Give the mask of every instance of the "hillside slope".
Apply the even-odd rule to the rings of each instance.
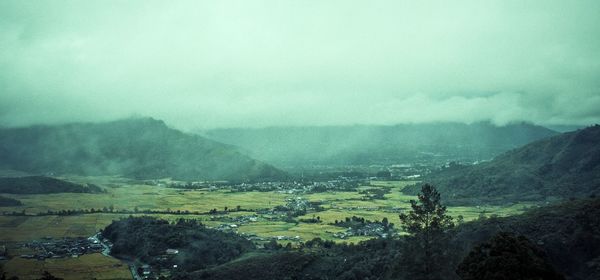
[[[432,183],[449,200],[468,200],[475,198],[486,200],[503,199],[516,200],[539,199],[551,197],[573,197],[600,194],[600,126],[596,125],[585,129],[566,133],[547,139],[538,141],[505,153],[488,162],[476,165],[466,166],[455,165],[433,173],[424,178],[425,182]],[[418,186],[407,187],[404,192],[413,193],[418,192]]]
[[[37,194],[60,193],[91,193],[102,192],[101,188],[92,184],[87,184],[83,185],[55,178],[43,176],[27,176],[25,177],[12,177],[0,178],[0,193],[25,194]]]
[[[273,167],[238,153],[236,148],[195,135],[187,134],[168,127],[161,121],[148,118],[138,118],[102,123],[80,123],[52,126],[35,126],[24,128],[12,128],[0,129],[0,168],[13,169],[36,173],[49,173],[91,175],[121,175],[137,178],[158,178],[171,177],[184,180],[250,180],[285,176],[285,174]]]
[[[473,161],[487,159],[511,149],[545,137],[556,135],[554,131],[542,127],[529,124],[516,124],[499,127],[489,123],[462,124],[458,123],[432,123],[428,124],[402,124],[391,126],[368,125],[311,127],[275,127],[251,129],[215,129],[202,132],[206,137],[244,148],[250,156],[275,164],[283,168],[292,168],[322,165],[396,164],[401,163],[435,162],[442,163],[450,160]]]
[[[600,198],[587,198],[569,201],[529,210],[520,215],[501,218],[488,218],[466,223],[456,229],[456,234],[453,241],[458,246],[457,250],[464,254],[473,246],[490,239],[493,235],[499,232],[511,232],[526,237],[544,250],[553,266],[570,279],[600,279],[600,222],[598,218],[600,214]]]
[[[445,271],[440,279],[460,279],[454,272],[457,266],[473,247],[488,240],[500,232],[507,232],[517,235],[523,235],[545,253],[550,264],[558,271],[569,279],[591,280],[600,277],[600,222],[597,218],[600,213],[600,198],[569,201],[529,210],[520,215],[500,218],[494,217],[481,219],[461,224],[450,232],[450,244],[444,249],[449,255],[449,262],[443,264]],[[237,260],[222,265],[188,274],[177,275],[174,279],[259,279],[263,280],[278,279],[353,279],[421,279],[407,273],[406,265],[413,264],[416,256],[408,251],[408,243],[415,241],[404,236],[397,238],[368,240],[357,244],[328,243],[318,239],[305,242],[303,250],[282,250]]]

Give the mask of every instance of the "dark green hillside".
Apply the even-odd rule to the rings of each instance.
[[[85,185],[82,185],[54,178],[43,176],[28,176],[28,177],[0,178],[0,193],[27,194],[67,193],[91,193],[100,192],[103,190],[97,186],[89,184]]]
[[[242,155],[233,147],[167,127],[163,122],[149,118],[141,118],[102,123],[82,123],[54,126],[36,126],[24,128],[0,129],[0,167],[39,173],[52,172],[62,174],[101,175],[122,175],[138,178],[159,178],[170,177],[187,180],[205,179],[212,180],[251,180],[265,178],[278,178],[285,174],[271,166]]]
[[[552,205],[531,210],[521,215],[503,218],[489,218],[465,224],[457,229],[457,233],[454,242],[461,245],[460,251],[465,252],[474,245],[488,240],[498,232],[512,232],[525,237],[544,250],[551,264],[560,272],[570,279],[599,279],[600,275],[600,218],[600,198],[578,199],[555,205]]]
[[[284,167],[309,167],[313,165],[348,165],[371,164],[390,164],[424,162],[444,162],[448,160],[474,161],[491,158],[503,152],[539,139],[555,135],[557,133],[544,127],[524,123],[499,126],[486,122],[472,124],[452,123],[403,124],[388,126],[378,125],[285,127],[216,129],[203,132],[209,138],[241,147],[254,157]]]
[[[448,262],[441,265],[444,270],[440,279],[461,279],[454,273],[471,250],[486,242],[494,241],[499,233],[508,233],[527,245],[525,251],[537,253],[528,257],[531,261],[540,262],[538,268],[551,272],[555,270],[568,279],[592,280],[600,278],[600,219],[600,198],[578,200],[534,209],[517,216],[502,218],[486,218],[460,225],[448,233],[451,238],[448,248],[442,248],[451,258]],[[411,239],[404,236],[396,239],[376,239],[363,242],[355,245],[341,244],[316,239],[304,243],[302,250],[282,248],[233,261],[225,264],[189,274],[185,273],[178,274],[175,279],[258,279],[266,280],[275,279],[428,279],[419,275],[408,274],[404,268],[414,265],[416,253],[409,250]],[[515,265],[513,258],[509,264],[496,263],[494,267],[501,276],[517,272],[501,270],[524,266]],[[500,251],[507,249],[508,258],[521,252],[509,248],[500,248]],[[558,274],[557,277],[547,279],[562,279]],[[528,274],[522,271],[517,274]]]
[[[207,228],[194,220],[187,220],[181,219],[174,223],[152,217],[130,217],[112,223],[102,231],[102,235],[113,242],[111,254],[139,259],[149,264],[166,266],[164,262],[168,262],[167,268],[177,264],[182,271],[193,271],[228,262],[251,250],[255,249],[253,243],[238,235]],[[166,249],[179,250],[178,254],[165,260],[157,260],[156,256],[166,255]]]
[[[595,194],[600,194],[600,126],[596,125],[588,128],[563,134],[529,144],[525,146],[505,153],[488,162],[470,166],[452,165],[425,177],[424,181],[434,184],[445,197],[447,201],[464,202],[514,200],[534,200],[548,198],[580,197]],[[414,193],[419,190],[418,185],[404,189],[408,193]]]
[[[0,207],[18,206],[22,205],[22,202],[18,200],[12,198],[1,196],[0,197]]]
[[[315,278],[310,278],[310,275],[304,271],[315,261],[320,261],[315,255],[311,254],[286,251],[267,254],[261,254],[256,256],[235,261],[213,268],[194,273],[181,273],[175,276],[176,280],[208,279],[227,279],[231,280],[260,279],[317,279]]]

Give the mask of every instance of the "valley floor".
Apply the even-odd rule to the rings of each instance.
[[[146,215],[155,216],[172,221],[181,218],[197,219],[206,225],[220,230],[237,232],[258,244],[263,244],[273,239],[282,244],[304,242],[317,237],[338,242],[357,242],[381,235],[377,229],[353,230],[334,224],[354,216],[370,221],[382,221],[385,217],[390,223],[399,224],[398,213],[409,208],[409,201],[416,197],[404,195],[400,191],[404,186],[415,183],[407,181],[373,181],[368,185],[360,186],[354,191],[331,191],[316,193],[293,193],[285,191],[251,192],[232,192],[226,187],[221,188],[181,189],[168,187],[163,184],[149,184],[116,177],[69,177],[72,181],[96,184],[104,188],[107,192],[90,194],[71,193],[33,195],[2,194],[23,202],[22,206],[0,207],[0,245],[6,246],[8,260],[2,261],[9,275],[18,275],[27,280],[45,270],[66,279],[83,279],[92,272],[97,279],[115,279],[132,277],[126,265],[115,259],[98,254],[81,255],[77,258],[58,258],[39,261],[20,258],[24,253],[23,244],[35,240],[91,236],[115,220],[132,215],[137,216]],[[529,207],[536,207],[531,204],[513,204],[502,206],[463,206],[449,207],[449,213],[455,217],[462,216],[464,221],[474,220],[483,215],[509,216],[521,213]],[[308,210],[302,215],[291,217],[280,211],[275,211],[276,207],[304,202],[319,206]],[[365,196],[365,190],[386,190],[383,199],[370,199]],[[61,211],[72,210],[70,214]]]

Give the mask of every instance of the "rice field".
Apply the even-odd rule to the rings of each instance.
[[[78,280],[89,279],[108,280],[131,279],[131,273],[127,265],[113,258],[104,256],[101,254],[97,253],[80,256],[76,258],[50,259],[43,261],[39,261],[30,259],[14,258],[5,263],[3,268],[9,277],[11,276],[18,275],[20,280],[39,279],[44,271],[48,271],[53,275],[60,278]]]
[[[221,211],[225,208],[234,209],[238,206],[248,211],[230,212],[219,217],[235,217],[255,214],[254,210],[263,209],[270,209],[278,205],[285,205],[287,197],[301,197],[313,202],[320,202],[323,211],[309,213],[296,219],[308,219],[318,215],[322,223],[296,223],[277,220],[259,219],[254,222],[239,224],[236,230],[240,233],[253,234],[267,239],[279,236],[298,237],[305,242],[317,237],[338,242],[357,242],[373,237],[353,236],[343,240],[335,238],[333,234],[346,230],[330,224],[348,217],[357,216],[373,221],[385,218],[399,227],[398,212],[410,209],[410,200],[417,198],[402,194],[400,189],[415,182],[372,182],[370,186],[361,186],[356,192],[329,192],[297,195],[275,192],[231,192],[227,190],[210,191],[206,190],[185,190],[140,184],[116,177],[77,177],[71,180],[94,183],[103,187],[107,193],[91,194],[70,194],[22,195],[2,194],[22,201],[24,205],[16,207],[0,207],[0,212],[22,212],[31,214],[72,209],[99,209],[112,207],[116,210],[177,210],[203,213],[215,209]],[[49,237],[53,238],[86,236],[91,236],[115,220],[130,215],[118,213],[95,213],[69,216],[48,215],[44,216],[16,216],[0,215],[0,244],[12,244]],[[5,264],[5,270],[23,275],[22,279],[32,279],[39,276],[42,270],[57,271],[55,275],[67,279],[83,279],[91,275],[99,279],[125,279],[130,277],[127,266],[114,259],[100,255],[85,255],[79,258],[38,261],[13,258]],[[486,206],[476,207],[470,206],[448,207],[449,213],[454,217],[463,216],[465,221],[476,219],[481,215],[492,215],[505,216],[519,214],[529,205],[516,204],[505,206]],[[227,222],[211,219],[211,215],[188,215],[154,214],[155,216],[172,221],[181,218],[191,218],[200,220],[208,226],[215,227]],[[370,188],[388,188],[391,192],[384,195],[385,199],[379,200],[365,200],[363,195],[358,192]]]
[[[187,211],[207,212],[212,209],[222,210],[226,207],[232,209],[239,207],[252,210],[272,208],[278,205],[284,205],[287,198],[300,196],[310,201],[321,203],[324,211],[310,213],[298,218],[310,218],[318,215],[322,222],[318,224],[290,223],[260,220],[239,226],[239,232],[253,233],[266,238],[280,235],[299,236],[305,240],[315,238],[334,239],[329,232],[336,232],[340,229],[328,224],[353,216],[359,216],[369,220],[380,220],[385,217],[392,223],[398,224],[398,211],[410,209],[410,200],[417,197],[405,195],[400,192],[403,187],[415,182],[384,181],[372,182],[370,186],[359,187],[359,190],[376,187],[389,188],[391,192],[382,200],[364,200],[364,195],[357,192],[330,192],[296,195],[273,192],[230,192],[226,190],[211,191],[205,190],[185,190],[131,183],[124,179],[111,177],[78,177],[77,180],[99,184],[106,189],[108,193],[92,194],[76,194],[72,193],[37,195],[5,195],[22,201],[24,205],[17,207],[0,207],[0,212],[24,211],[29,214],[70,209],[99,209],[112,206],[116,210],[123,209]],[[83,215],[65,216],[0,216],[0,240],[6,242],[24,241],[46,237],[63,237],[90,236],[115,220],[127,215],[112,213],[96,213]],[[482,214],[503,216],[520,214],[527,205],[518,204],[507,206],[487,206],[483,207],[463,206],[447,208],[451,216],[463,215],[465,222],[477,218]],[[210,221],[210,215],[156,215],[166,219],[191,218],[198,219],[210,226],[219,225],[219,221]],[[228,213],[231,217],[254,214],[242,211]]]

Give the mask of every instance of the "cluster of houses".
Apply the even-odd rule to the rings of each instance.
[[[238,225],[234,224],[221,224],[213,228],[220,231],[229,232],[236,231],[238,227]]]
[[[303,182],[293,181],[277,181],[233,184],[224,181],[214,182],[203,182],[199,181],[195,182],[171,181],[170,182],[158,180],[150,180],[143,182],[147,185],[184,189],[202,189],[210,191],[216,191],[222,189],[227,189],[233,192],[243,192],[258,191],[262,192],[275,191],[288,194],[310,193],[332,191],[350,191],[355,190],[358,185],[368,184],[368,178],[358,178],[340,177],[336,179],[325,181],[307,181]]]
[[[259,219],[260,218],[256,215],[250,215],[234,216],[236,217],[220,215],[216,216],[214,215],[210,217],[210,221],[215,221],[228,222],[228,223],[236,225],[236,226],[258,221]]]
[[[268,182],[254,183],[252,184],[246,183],[230,186],[232,191],[276,191],[280,193],[291,194],[309,193],[333,191],[348,191],[355,190],[359,184],[365,184],[369,183],[362,179],[359,180],[355,179],[341,178],[341,179],[325,181],[305,182]]]
[[[20,256],[22,258],[44,260],[50,258],[56,258],[77,257],[84,254],[97,253],[102,252],[105,248],[97,239],[81,237],[71,238],[72,237],[67,237],[60,239],[54,239],[50,237],[46,237],[41,240],[35,240],[21,245],[24,247],[29,249],[34,252],[30,254],[24,254]]]
[[[348,227],[345,231],[333,233],[333,236],[340,239],[346,239],[353,236],[374,236],[383,238],[387,238],[391,235],[395,234],[395,232],[390,230],[380,223],[366,223],[359,227]]]
[[[278,241],[300,241],[302,240],[300,236],[283,236],[279,235],[281,236],[275,236],[271,239],[274,239]]]
[[[299,192],[303,189],[303,185],[298,182],[259,182],[255,183],[243,183],[235,185],[228,186],[232,191],[237,192],[260,191],[264,192],[271,191],[277,191],[283,193],[292,193]]]
[[[311,209],[313,205],[307,199],[300,197],[296,196],[296,197],[287,198],[286,201],[286,207],[291,210],[297,211],[302,210],[306,210]]]
[[[138,266],[136,271],[137,275],[136,279],[169,279],[172,272],[178,268],[178,265],[173,263],[172,259],[179,254],[179,250],[170,248],[165,250],[163,254],[155,257],[154,266],[147,264],[142,264]]]
[[[390,174],[390,178],[395,179],[399,179],[412,180],[420,178],[423,174],[427,174],[431,172],[434,167],[433,167],[428,164],[396,164],[386,167]]]
[[[281,193],[289,194],[312,193],[317,192],[353,190],[358,186],[359,182],[366,183],[364,180],[360,180],[340,179],[339,180],[335,180],[312,182],[268,182],[244,183],[226,186],[228,188],[232,191],[237,192],[262,191],[262,192],[273,191]]]

